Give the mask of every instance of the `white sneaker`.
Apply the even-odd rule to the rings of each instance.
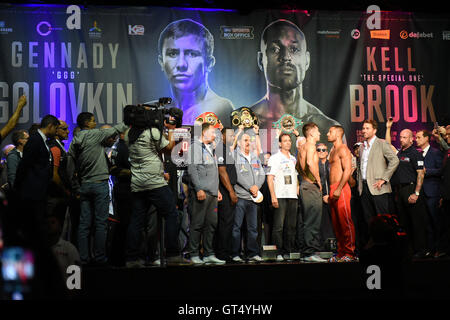
[[[276,261],[280,262],[284,261],[284,259],[282,255],[277,255],[276,260]]]
[[[303,260],[305,262],[327,262],[327,260],[321,258],[320,256],[316,255],[311,255],[307,257],[304,257]]]
[[[160,266],[161,264],[160,259],[158,259],[154,261],[153,260],[152,265],[156,266]]]
[[[238,256],[236,256],[232,258],[232,260],[233,262],[242,263],[245,261]]]
[[[252,257],[250,259],[249,257],[249,262],[261,262],[264,260],[258,255],[256,255]]]
[[[204,264],[204,262],[200,257],[196,256],[192,257],[190,258],[192,259],[190,259],[192,263],[197,264]]]
[[[203,263],[220,264],[225,264],[226,262],[226,261],[218,259],[215,255],[209,255],[211,256],[204,257],[203,261],[205,262]]]

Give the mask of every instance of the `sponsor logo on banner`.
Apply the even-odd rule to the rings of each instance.
[[[64,29],[61,27],[55,27],[51,25],[48,21],[42,21],[38,23],[36,27],[36,31],[37,31],[39,35],[43,36],[47,36],[53,31],[60,31]]]
[[[102,34],[102,30],[97,26],[97,21],[94,21],[93,27],[89,29],[89,37],[94,39],[98,39],[101,38]]]
[[[400,38],[404,40],[410,38],[415,39],[426,38],[430,39],[434,38],[434,34],[432,32],[428,33],[424,32],[409,32],[405,30],[402,30],[400,33]]]
[[[408,37],[408,32],[404,30],[403,29],[400,33],[400,38],[403,39],[407,39]]]
[[[371,38],[376,39],[386,39],[386,40],[390,39],[390,30],[371,30],[370,32]]]
[[[0,34],[7,34],[13,32],[13,29],[11,28],[6,27],[6,25],[4,21],[0,21]]]
[[[442,35],[443,40],[450,40],[450,31],[444,31],[443,30]]]
[[[361,34],[360,35],[360,31],[358,29],[354,29],[351,31],[351,35],[353,39],[359,39]]]
[[[250,40],[254,39],[254,33],[253,35],[254,27],[252,26],[222,26],[220,27],[221,33],[221,39],[231,39],[229,40],[242,39]]]
[[[323,35],[327,38],[332,38],[339,39],[340,37],[340,30],[318,30],[316,34]]]
[[[142,25],[137,25],[131,26],[133,25],[128,25],[128,34],[131,35],[137,35],[141,36],[144,35],[145,29],[146,28]]]

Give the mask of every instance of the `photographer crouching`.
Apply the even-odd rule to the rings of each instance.
[[[170,98],[161,98],[158,103],[133,106],[126,106],[124,110],[124,122],[131,127],[125,134],[125,141],[129,147],[129,156],[131,168],[132,213],[127,233],[126,256],[126,266],[129,268],[144,267],[144,260],[141,256],[142,231],[144,227],[145,217],[152,203],[156,208],[159,216],[164,218],[165,228],[160,231],[165,231],[165,245],[168,264],[190,264],[181,256],[178,239],[179,228],[178,221],[178,215],[173,194],[164,177],[164,169],[162,157],[163,153],[170,152],[175,144],[173,137],[173,130],[181,125],[182,111],[176,108],[166,109],[162,106],[170,102]],[[162,266],[164,266],[164,253],[160,252]]]

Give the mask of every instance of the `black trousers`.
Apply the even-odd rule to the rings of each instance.
[[[132,213],[131,206],[132,193],[130,189],[126,190],[118,190],[116,187],[114,190],[115,210],[118,216],[119,222],[113,236],[111,245],[112,249],[110,255],[109,254],[110,263],[117,266],[121,266],[125,265],[126,236]]]
[[[272,238],[273,242],[277,247],[279,254],[288,253],[294,252],[295,240],[296,235],[297,215],[298,199],[287,199],[279,198],[278,201],[279,207],[274,209],[273,214],[273,223]]]
[[[216,256],[220,259],[227,259],[231,257],[232,234],[232,230],[234,221],[234,213],[235,205],[233,206],[228,192],[226,189],[220,188],[220,191],[222,195],[222,201],[218,202],[218,222],[216,232],[215,246]]]
[[[327,245],[327,239],[332,238],[336,238],[331,218],[331,213],[329,205],[327,203],[323,203],[322,206],[322,217],[320,231],[321,235],[320,240],[322,245],[323,251],[327,251],[329,249]]]
[[[365,224],[363,216],[363,212],[362,208],[361,201],[358,191],[359,190],[353,190],[353,188],[352,187],[351,209],[352,220],[354,224],[355,230],[355,241],[357,255],[361,250],[361,226]]]
[[[363,182],[363,189],[361,194],[360,201],[363,213],[363,223],[359,227],[360,233],[360,246],[363,247],[368,243],[369,237],[369,225],[372,218],[373,217],[379,214],[391,214],[389,203],[389,194],[387,193],[379,195],[372,195],[370,191],[366,182]]]
[[[300,185],[300,195],[302,207],[298,216],[297,225],[297,242],[303,256],[306,257],[321,251],[322,247],[320,239],[320,229],[322,218],[322,205],[323,201],[322,194],[317,186],[304,180]]]
[[[399,215],[399,223],[405,227],[409,240],[414,253],[422,252],[428,250],[427,241],[427,234],[428,224],[426,204],[421,194],[416,203],[412,204],[408,203],[409,196],[415,192],[415,184],[408,184],[410,185],[400,186],[395,189],[398,198],[396,202]]]

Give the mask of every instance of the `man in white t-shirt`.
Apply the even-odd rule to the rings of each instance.
[[[282,133],[279,137],[280,148],[279,152],[271,156],[268,162],[268,166],[267,181],[270,192],[272,205],[274,207],[273,216],[273,223],[272,238],[279,251],[277,257],[277,261],[284,261],[282,253],[290,253],[294,247],[296,231],[297,203],[297,198],[299,190],[299,186],[297,176],[297,172],[295,167],[296,163],[296,158],[290,154],[291,142],[290,136],[286,133]],[[286,240],[283,244],[283,233],[286,234]],[[284,232],[284,225],[286,229]]]

